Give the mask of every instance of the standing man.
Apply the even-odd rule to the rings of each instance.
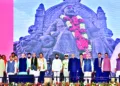
[[[102,59],[103,61],[102,54],[100,53],[98,53],[98,58],[95,59],[94,64],[94,70],[96,74],[95,73],[96,79],[96,83],[101,82],[100,77],[102,77],[102,69],[101,71],[102,63]]]
[[[21,54],[21,57],[18,62],[18,66],[19,74],[23,74],[27,75],[27,61],[26,54],[22,53],[24,54]]]
[[[43,53],[40,53],[39,55],[38,62],[38,66],[40,69],[40,76],[38,80],[39,83],[41,84],[45,83],[44,82],[45,71],[47,70],[47,62],[45,58],[44,57]]]
[[[70,82],[73,83],[77,83],[78,79],[77,75],[78,75],[79,68],[78,63],[78,59],[74,56],[76,55],[72,54],[70,59],[69,60],[68,66],[68,70],[70,73]]]
[[[69,76],[68,65],[69,61],[67,53],[66,55],[65,53],[64,58],[65,58],[62,63],[63,73],[64,77],[64,81],[66,82],[67,85],[69,82]]]
[[[55,58],[52,63],[52,71],[54,74],[54,84],[61,82],[60,81],[60,73],[62,69],[62,63],[60,59],[59,60],[59,55],[57,54],[55,54]]]
[[[105,53],[105,56],[102,62],[102,68],[104,80],[105,82],[109,82],[109,78],[111,70],[111,64],[109,56],[108,58],[108,53]]]
[[[31,65],[31,53],[27,53],[27,68],[28,76],[30,71]]]
[[[39,76],[40,72],[39,70],[41,69],[38,67],[38,58],[36,57],[36,53],[33,53],[32,56],[31,61],[31,65],[30,74],[34,75],[35,79],[35,83],[37,84],[38,82],[38,78],[37,77]]]
[[[10,56],[9,60],[6,64],[6,70],[7,76],[11,75],[15,75],[17,72],[17,70],[15,62],[12,56]],[[8,80],[9,80],[9,79],[8,78]]]
[[[88,54],[87,52],[86,57],[83,62],[83,69],[84,75],[85,79],[84,77],[85,80],[84,85],[88,84],[87,83],[87,81],[90,81],[88,83],[91,83],[91,78],[93,70],[93,63],[91,58],[91,54],[89,52]]]
[[[38,60],[36,56],[36,53],[34,53],[32,54],[31,63],[31,70],[33,70],[37,71],[38,65]]]
[[[116,77],[119,77],[120,75],[120,54],[119,52],[118,57],[116,60]],[[119,78],[117,78],[117,82],[119,82]]]
[[[5,66],[4,59],[3,61],[1,54],[0,57],[0,83],[2,83],[2,78],[5,71]]]
[[[79,80],[80,82],[84,82],[84,78],[83,80],[84,76],[83,69],[82,70],[83,62],[84,58],[83,60],[83,54],[81,52],[79,56],[80,56],[80,59],[78,59],[79,73],[78,76],[79,74]]]

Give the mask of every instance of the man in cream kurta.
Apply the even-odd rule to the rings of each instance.
[[[64,56],[65,58],[62,63],[63,70],[64,80],[65,82],[69,82],[69,75],[68,66],[69,58],[68,60],[68,55],[67,54]]]
[[[45,58],[44,57],[43,53],[40,53],[39,56],[38,61],[38,65],[40,72],[40,76],[38,80],[39,83],[43,84],[44,82],[45,71],[47,70],[47,62]]]
[[[4,61],[0,55],[0,84],[2,81],[3,73],[5,70],[5,66]]]

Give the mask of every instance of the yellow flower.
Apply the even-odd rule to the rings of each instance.
[[[111,82],[115,82],[115,78],[111,78]]]
[[[86,24],[82,23],[80,24],[80,28],[85,29],[85,25]]]

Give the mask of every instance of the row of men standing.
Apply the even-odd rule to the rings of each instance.
[[[35,53],[34,52],[31,57],[31,54],[32,53],[28,53],[26,57],[26,54],[21,54],[21,57],[18,59],[17,60],[14,56],[10,56],[9,61],[8,60],[6,64],[4,64],[4,62],[1,58],[0,56],[0,69],[1,77],[3,77],[4,72],[5,72],[7,76],[12,75],[18,74],[19,75],[28,75],[26,74],[34,75],[34,76],[39,78],[35,78],[35,83],[39,82],[40,83],[44,83],[44,80],[45,72],[47,69],[47,62],[43,55],[43,53],[41,53],[39,54],[39,58],[37,58]],[[0,81],[1,83],[2,81],[2,80]]]
[[[52,66],[52,70],[54,73],[54,83],[61,81],[58,79],[60,78],[55,79],[57,78],[55,77],[60,77],[60,72],[62,71],[64,75],[65,79],[66,82],[70,82],[68,81],[75,83],[79,81],[77,80],[81,81],[84,81],[85,85],[86,84],[88,80],[90,84],[92,76],[92,73],[95,73],[95,81],[96,83],[103,82],[109,82],[109,78],[111,70],[111,62],[109,56],[108,58],[108,53],[106,53],[104,54],[104,58],[102,58],[102,54],[100,53],[98,53],[98,58],[97,58],[93,61],[91,58],[91,56],[89,52],[86,56],[86,58],[83,58],[83,54],[81,52],[79,59],[74,56],[76,55],[72,54],[70,59],[68,59],[68,55],[65,55],[65,58],[62,62],[59,58],[59,55],[57,54],[55,55],[55,59],[53,61]],[[120,74],[119,72],[120,70],[120,54],[117,56],[119,57],[116,61],[117,65],[116,63],[116,76],[117,78]],[[83,78],[84,76],[84,80]],[[118,82],[118,79],[117,80]]]
[[[56,77],[60,77],[60,73],[63,72],[65,78],[63,79],[67,82],[71,82],[75,83],[79,81],[77,80],[84,81],[85,79],[85,83],[87,83],[87,78],[90,82],[91,80],[92,72],[95,72],[96,80],[96,82],[101,82],[100,77],[106,77],[107,79],[103,81],[109,82],[108,81],[110,80],[108,79],[111,71],[111,65],[110,58],[109,58],[107,53],[106,52],[104,58],[100,58],[102,57],[102,54],[100,53],[98,53],[98,58],[95,59],[94,62],[92,61],[90,53],[86,55],[86,58],[83,58],[83,54],[81,52],[79,59],[74,56],[76,55],[72,54],[70,59],[68,55],[63,56],[66,58],[62,61],[60,59],[59,54],[55,54],[55,57],[53,61],[52,62],[52,70],[54,74],[54,83],[58,82],[58,83],[60,82],[60,78],[56,78]],[[35,76],[40,76],[38,80],[38,82],[43,83],[44,83],[44,78],[45,72],[47,69],[47,62],[42,53],[39,54],[39,58],[37,58],[35,53],[32,54],[32,57],[30,53],[28,53],[27,56],[25,54],[21,54],[21,57],[18,61],[15,57],[11,56],[10,55],[10,60],[5,64],[3,60],[2,60],[0,55],[0,74],[2,78],[2,76],[4,71],[5,71],[7,75],[13,75],[17,73],[18,74],[33,74]],[[118,77],[120,74],[120,53],[118,56],[119,58],[117,59],[116,60],[116,76]],[[83,79],[84,76],[84,80]],[[37,80],[35,81],[37,82]]]

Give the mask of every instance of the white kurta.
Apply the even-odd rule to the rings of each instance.
[[[52,63],[52,71],[61,71],[62,69],[62,63],[60,59],[54,59]]]
[[[54,83],[56,83],[56,80],[59,84],[60,80],[60,72],[62,69],[62,63],[60,59],[54,59],[52,63],[52,71],[54,71]],[[57,80],[56,78],[57,76]]]
[[[29,60],[27,57],[27,71],[31,66],[31,57]]]

